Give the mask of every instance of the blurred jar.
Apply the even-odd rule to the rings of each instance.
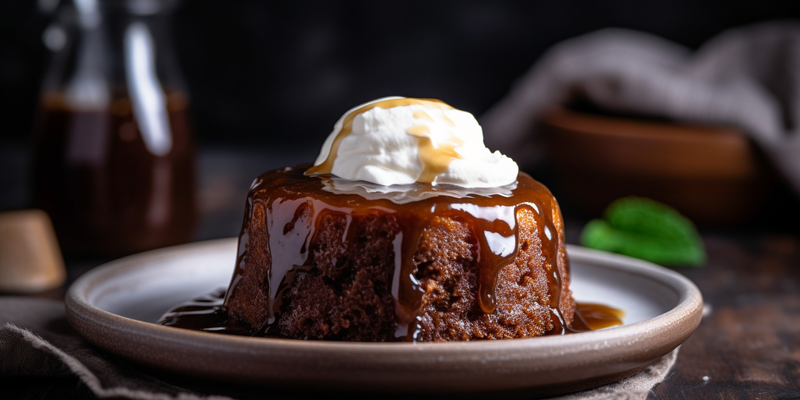
[[[56,22],[44,33],[44,41],[54,52],[41,96],[38,125],[34,138],[34,199],[36,206],[45,210],[52,218],[60,244],[65,252],[85,254],[122,254],[185,242],[190,239],[195,225],[195,171],[192,136],[188,122],[188,98],[177,66],[169,32],[169,15],[176,5],[176,1],[136,0],[73,0],[58,5]]]

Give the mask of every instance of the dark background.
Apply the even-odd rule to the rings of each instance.
[[[241,220],[241,201],[254,176],[269,169],[312,161],[336,120],[351,107],[376,98],[391,95],[438,98],[479,116],[505,95],[516,79],[531,67],[547,49],[562,41],[603,28],[616,27],[648,32],[693,49],[728,28],[765,21],[800,17],[800,7],[795,2],[766,0],[752,2],[665,0],[643,2],[631,0],[576,1],[410,1],[400,2],[352,1],[328,2],[320,1],[294,2],[189,0],[181,3],[172,16],[172,38],[192,102],[190,110],[198,145],[199,204],[203,215],[195,239],[236,236]],[[0,0],[0,211],[31,207],[31,135],[34,129],[39,90],[51,56],[42,41],[42,33],[54,18],[39,11],[36,0]],[[795,229],[800,202],[782,185],[765,212],[773,213],[757,220],[784,221],[789,231]],[[527,170],[552,189],[566,210],[574,210],[545,164],[541,171]],[[585,214],[578,221],[597,216]]]
[[[296,146],[321,143],[338,117],[350,107],[375,98],[390,95],[439,98],[479,116],[505,94],[516,78],[526,71],[547,48],[566,39],[607,27],[623,27],[652,33],[694,49],[716,34],[728,28],[766,20],[800,17],[800,6],[791,1],[718,2],[675,0],[642,1],[630,0],[583,1],[413,1],[397,2],[351,1],[330,2],[324,1],[293,2],[192,0],[183,2],[174,14],[173,36],[179,59],[191,96],[197,137],[201,145]],[[36,0],[0,0],[0,116],[2,123],[0,143],[26,143],[33,128],[39,87],[49,56],[40,36],[52,17],[39,13]]]
[[[526,71],[547,48],[561,41],[602,28],[619,27],[650,32],[693,49],[727,28],[768,20],[800,17],[798,1],[763,1],[622,0],[525,2],[494,1],[382,2],[374,1],[296,2],[186,0],[174,15],[174,41],[192,99],[194,124],[199,144],[198,167],[202,218],[195,240],[235,236],[240,228],[244,196],[254,175],[267,169],[297,163],[296,154],[314,154],[338,117],[353,105],[386,95],[436,97],[479,116],[506,93],[516,78]],[[800,217],[800,201],[784,192],[783,202],[771,202],[763,209],[777,217],[758,220],[768,228],[700,229],[710,258],[705,268],[680,270],[700,287],[709,312],[697,331],[683,346],[676,365],[664,383],[656,386],[649,397],[661,399],[710,398],[765,399],[798,397],[800,332],[797,316],[800,309],[800,241],[797,228]],[[34,123],[39,87],[49,57],[40,37],[50,18],[39,13],[35,0],[0,0],[0,211],[30,207],[27,195],[28,144]],[[87,396],[75,380],[14,379],[7,391],[14,397],[75,398]],[[67,259],[68,283],[105,260]],[[582,224],[592,216],[566,217],[567,242],[576,243]],[[61,299],[66,286],[49,295]],[[562,204],[562,210],[569,213],[575,208]]]

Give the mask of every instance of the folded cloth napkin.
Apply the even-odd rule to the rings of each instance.
[[[683,47],[645,33],[618,29],[606,29],[563,42],[546,52],[534,66],[517,82],[508,95],[481,117],[488,145],[514,155],[534,130],[538,117],[550,107],[577,99],[586,100],[607,110],[670,118],[675,120],[737,127],[747,134],[763,149],[794,188],[800,195],[800,24],[796,20],[765,23],[729,30],[712,39],[694,53]]]
[[[99,398],[117,398],[151,400],[213,400],[232,399],[227,396],[205,394],[166,382],[150,375],[120,359],[96,349],[70,328],[66,320],[63,302],[49,300],[13,297],[0,297],[0,377],[38,378],[37,385],[48,385],[47,380],[65,376],[76,376]],[[663,380],[676,360],[678,350],[676,349],[640,373],[621,381],[598,388],[558,398],[571,400],[604,399],[645,399],[652,387]],[[233,397],[254,398],[263,398],[264,392],[254,394],[234,393]],[[214,392],[230,395],[229,389],[221,388]]]
[[[184,400],[227,400],[231,397],[206,395],[165,382],[142,372],[132,365],[100,351],[93,347],[74,331],[67,322],[63,302],[50,300],[13,297],[1,297],[0,302],[0,376],[7,378],[37,378],[36,385],[48,385],[47,378],[55,379],[67,376],[77,376],[98,398],[117,398],[151,400],[179,399]],[[69,397],[62,394],[54,394],[54,398]]]

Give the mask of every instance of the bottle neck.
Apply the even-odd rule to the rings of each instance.
[[[46,93],[56,92],[74,108],[85,109],[106,109],[114,98],[131,96],[131,90],[142,90],[155,95],[183,91],[183,80],[178,69],[169,29],[171,12],[176,1],[136,0],[108,0],[98,1],[74,0],[73,8],[63,10],[60,20],[68,33],[68,44],[56,54],[51,66],[50,77],[44,89]]]
[[[75,9],[78,13],[86,15],[97,13],[108,15],[113,13],[134,16],[142,16],[165,15],[172,13],[179,3],[179,0],[72,0]]]

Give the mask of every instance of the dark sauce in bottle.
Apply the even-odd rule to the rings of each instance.
[[[147,137],[133,111],[130,98],[121,92],[111,99],[108,107],[95,109],[76,108],[60,93],[45,94],[40,105],[39,128],[34,140],[34,203],[50,215],[64,252],[87,254],[123,254],[185,242],[190,239],[195,223],[195,187],[193,146],[187,118],[187,98],[180,91],[166,94],[166,131],[159,137]]]
[[[66,253],[92,255],[117,255],[180,243],[190,239],[195,223],[195,185],[193,148],[188,117],[189,99],[171,46],[170,17],[176,2],[163,1],[149,2],[147,12],[142,12],[130,1],[83,2],[75,0],[58,2],[53,30],[62,33],[64,40],[57,44],[45,41],[53,52],[48,71],[43,80],[36,129],[33,140],[33,198],[35,206],[44,209],[51,217],[61,246]]]

